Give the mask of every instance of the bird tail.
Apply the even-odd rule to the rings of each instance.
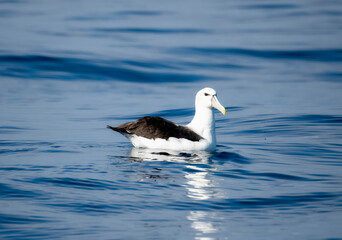
[[[109,125],[107,125],[107,128],[112,130],[123,134],[127,133],[126,130],[121,128],[113,127]]]

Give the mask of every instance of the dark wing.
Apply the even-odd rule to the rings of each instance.
[[[162,138],[167,140],[171,137],[178,138],[183,138],[187,139],[191,141],[198,141],[202,139],[202,137],[190,129],[184,126],[179,126],[172,122],[167,120],[160,117],[154,117],[146,116],[136,121],[123,124],[116,127],[107,126],[107,127],[124,135],[133,134],[150,139]]]

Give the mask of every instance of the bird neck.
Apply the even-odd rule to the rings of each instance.
[[[196,110],[195,115],[193,119],[188,125],[188,127],[207,140],[211,142],[216,143],[215,130],[215,122],[214,113],[212,109],[204,107],[197,107],[196,105]]]

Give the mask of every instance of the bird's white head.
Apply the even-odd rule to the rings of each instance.
[[[196,94],[196,101],[195,99],[196,108],[206,107],[210,109],[215,108],[220,111],[224,115],[226,114],[226,110],[220,103],[217,98],[217,95],[215,90],[211,88],[205,88],[201,90]]]

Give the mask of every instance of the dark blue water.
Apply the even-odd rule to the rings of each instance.
[[[0,0],[0,239],[309,239],[342,239],[342,61],[342,10],[340,1],[291,1],[152,1],[12,1]],[[228,110],[227,116],[217,115],[217,153],[172,153],[134,149],[125,138],[106,129],[107,124],[116,125],[147,115],[157,115],[182,124],[189,122],[194,114],[194,95],[202,87],[211,87],[217,90],[220,101]]]

